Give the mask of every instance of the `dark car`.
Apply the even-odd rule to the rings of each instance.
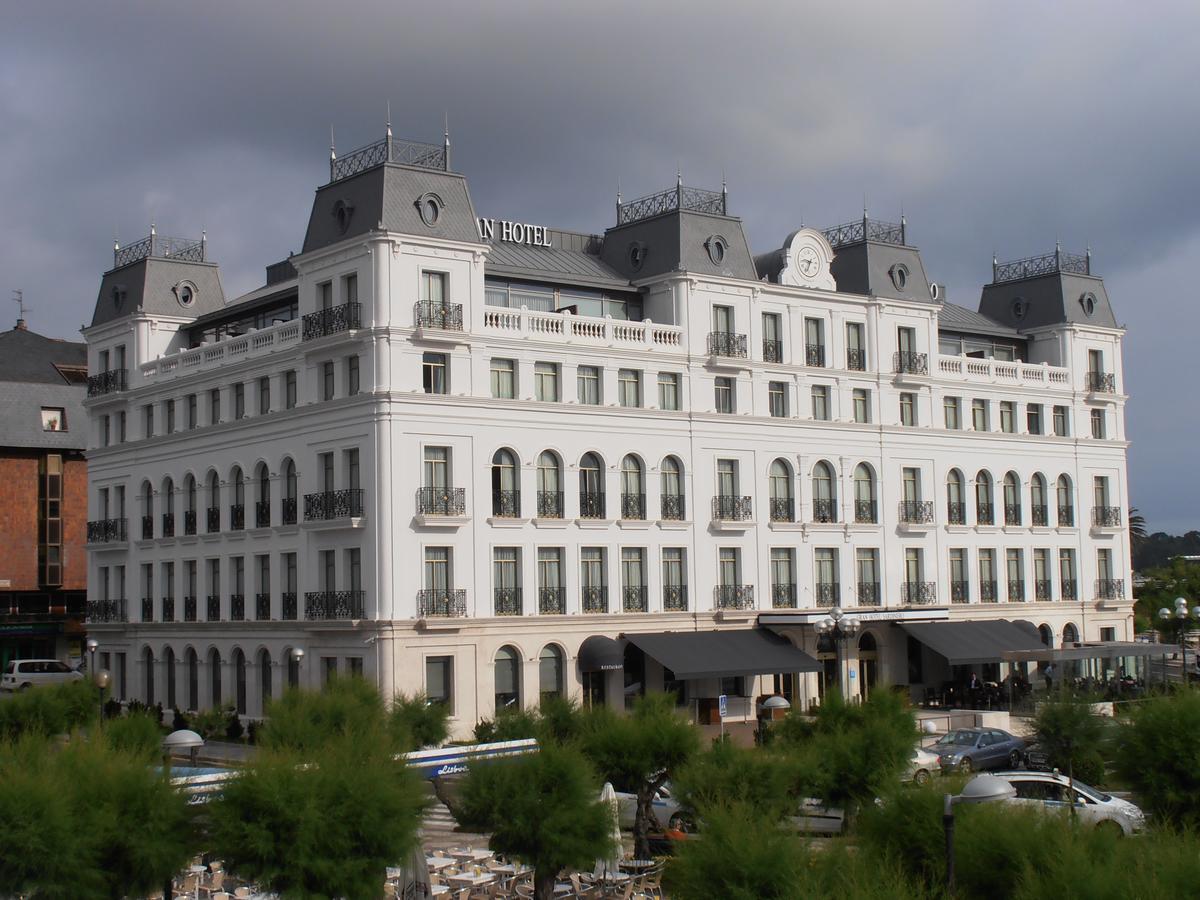
[[[988,769],[1017,769],[1025,762],[1025,741],[1000,729],[982,728],[963,728],[950,731],[929,748],[939,756],[939,764],[944,771],[955,770],[966,772]]]

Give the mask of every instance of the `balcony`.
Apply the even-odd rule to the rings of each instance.
[[[718,610],[741,610],[754,608],[754,585],[734,584],[715,585],[714,592],[714,604]]]
[[[947,502],[947,521],[949,525],[966,526],[966,504],[962,502]]]
[[[519,518],[521,514],[521,494],[519,490],[493,490],[492,495],[492,516],[502,518]]]
[[[685,496],[681,494],[662,494],[660,498],[660,516],[662,520],[675,521],[686,521],[686,505]]]
[[[141,602],[141,622],[153,622],[154,618],[154,603],[152,598],[143,598]]]
[[[763,361],[769,363],[783,363],[783,345],[782,341],[778,340],[763,339]]]
[[[87,541],[90,544],[127,542],[127,518],[113,518],[91,521],[87,522]]]
[[[1025,602],[1025,584],[1024,580],[1013,580],[1009,579],[1007,586],[1007,599],[1011,602]]]
[[[234,504],[229,507],[230,517],[230,529],[236,531],[244,530],[245,526],[245,505],[240,504]]]
[[[826,608],[832,607],[840,605],[840,584],[836,582],[819,582],[814,585],[815,598],[817,607]]]
[[[927,376],[929,373],[928,354],[909,351],[896,351],[894,355],[894,373],[898,375],[908,375]]]
[[[1048,579],[1038,579],[1034,581],[1035,591],[1035,600],[1039,602],[1045,602],[1052,601],[1052,582]]]
[[[579,497],[580,510],[579,517],[583,519],[604,519],[606,509],[605,494],[601,492],[587,492],[581,491]]]
[[[144,540],[148,540],[153,538],[153,515],[143,515],[141,518],[141,538]]]
[[[126,602],[124,598],[106,600],[88,601],[86,607],[86,618],[89,623],[115,623],[127,621]]]
[[[876,502],[872,500],[855,500],[855,522],[859,524],[876,524],[878,520]]]
[[[663,611],[679,611],[686,612],[688,608],[688,590],[687,585],[675,584],[663,585]]]
[[[847,349],[846,369],[853,371],[866,371],[866,351],[861,349]]]
[[[183,613],[185,622],[196,622],[198,618],[198,609],[197,598],[194,596],[185,596],[183,602]]]
[[[284,525],[293,525],[297,524],[297,499],[294,497],[288,497],[281,500],[281,523]]]
[[[1036,505],[1031,507],[1031,525],[1034,527],[1048,527],[1048,507],[1044,505]]]
[[[772,608],[777,609],[793,609],[797,608],[797,586],[793,583],[777,583],[771,585],[771,596]]]
[[[934,520],[933,501],[905,500],[899,503],[899,519],[901,523],[911,525],[921,525],[932,524]]]
[[[537,491],[537,514],[538,518],[555,519],[562,519],[564,515],[564,494],[560,491]]]
[[[990,503],[976,503],[976,524],[979,526],[993,526],[995,523],[995,513],[994,504]]]
[[[162,526],[162,537],[173,537],[175,533],[175,519],[173,513],[164,513],[161,518]]]
[[[305,495],[305,521],[326,521],[338,519],[362,517],[364,493],[362,488],[349,488],[340,490],[320,492]]]
[[[113,369],[88,377],[87,382],[87,396],[91,398],[127,390],[127,369]]]
[[[644,613],[648,611],[648,588],[644,585],[638,586],[622,586],[622,611],[628,613]]]
[[[304,315],[302,319],[302,341],[308,341],[325,336],[361,328],[361,304],[357,302],[349,302],[336,306]]]
[[[719,521],[747,521],[752,518],[753,510],[752,498],[748,496],[724,495],[718,495],[712,499],[712,518]]]
[[[1122,513],[1121,508],[1110,506],[1095,506],[1092,511],[1092,523],[1094,527],[1103,528],[1120,528],[1122,524]]]
[[[1068,505],[1066,506],[1060,505],[1058,508],[1058,527],[1073,527],[1075,523],[1073,506]]]
[[[414,321],[417,328],[422,329],[430,328],[434,329],[459,332],[463,331],[463,309],[462,304],[419,302],[414,306]]]
[[[936,582],[922,581],[906,581],[901,584],[901,600],[903,604],[918,605],[928,605],[936,602]]]
[[[449,487],[423,487],[418,490],[417,501],[417,513],[423,516],[460,517],[465,515],[465,489]]]
[[[772,497],[769,501],[769,514],[771,522],[783,522],[787,523],[794,522],[795,518],[795,506],[794,499],[790,497]]]
[[[805,365],[809,367],[825,367],[825,348],[823,344],[805,344]]]
[[[519,616],[523,614],[523,590],[519,587],[503,587],[494,589],[494,616]]]
[[[191,510],[185,510],[183,514],[184,535],[189,536],[194,536],[197,532],[197,512],[193,509]]]
[[[1062,601],[1076,601],[1078,597],[1076,580],[1072,579],[1064,579],[1060,581],[1060,596]]]
[[[748,358],[747,341],[747,335],[721,331],[709,333],[707,337],[707,349],[710,356],[740,359]]]
[[[231,612],[230,621],[245,621],[245,595],[241,593],[231,594],[231,599],[230,608]]]
[[[220,531],[220,512],[219,507],[208,507],[206,510],[206,529],[207,533],[216,533]]]
[[[297,620],[298,615],[298,607],[297,594],[294,592],[283,592],[281,595],[281,619],[289,621]]]
[[[608,599],[607,586],[582,586],[581,591],[581,604],[583,613],[608,613]]]
[[[206,599],[206,621],[221,621],[221,599],[219,595],[208,595]]]
[[[624,520],[631,520],[636,521],[645,520],[646,516],[646,498],[644,494],[622,494],[622,501],[621,518]]]
[[[565,588],[561,586],[554,587],[543,587],[538,589],[538,613],[544,615],[560,615],[565,614]]]
[[[1124,599],[1125,595],[1124,579],[1097,579],[1095,589],[1097,598],[1103,600],[1113,600]]]
[[[162,606],[162,622],[175,622],[175,601],[174,597],[164,597],[161,602]]]
[[[817,499],[812,502],[812,521],[815,523],[833,523],[837,522],[837,510],[836,501],[831,499]]]
[[[980,601],[983,602],[993,603],[998,602],[999,597],[997,583],[995,580],[981,580],[980,585]]]
[[[269,593],[257,593],[255,596],[255,619],[258,621],[266,621],[271,619],[271,599]]]
[[[963,580],[950,581],[951,604],[966,604],[970,602],[970,582]]]
[[[305,592],[305,620],[345,620],[362,619],[365,615],[365,590],[344,590],[342,591],[329,591]]]
[[[441,588],[443,589],[423,589],[417,592],[417,609],[419,618],[444,617],[462,617],[466,615],[466,589]]]
[[[271,526],[271,504],[269,500],[261,500],[255,502],[255,528],[266,528]]]
[[[1096,371],[1089,371],[1086,374],[1087,391],[1094,393],[1103,393],[1112,394],[1116,392],[1115,381],[1115,374]]]
[[[1010,504],[1006,503],[1004,506],[1004,522],[1005,526],[1021,526],[1022,522],[1022,512],[1020,504]]]
[[[881,587],[879,582],[859,582],[856,588],[856,595],[859,606],[880,606],[882,602],[881,599]]]

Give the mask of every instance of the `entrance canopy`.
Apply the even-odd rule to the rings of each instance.
[[[820,664],[786,639],[762,629],[743,629],[739,630],[695,632],[671,632],[623,635],[629,642],[673,672],[677,679],[684,680],[794,672],[816,672],[821,670]]]
[[[1036,629],[1031,623],[1002,620],[977,620],[973,621],[951,622],[899,623],[902,629],[930,649],[946,658],[951,665],[971,664],[1001,661],[1010,651],[1035,651],[1045,648]]]
[[[622,647],[617,641],[609,637],[596,635],[587,638],[581,646],[578,655],[578,661],[581,672],[595,672],[622,669],[624,660]]]
[[[1091,659],[1108,659],[1130,657],[1156,657],[1171,654],[1178,649],[1177,645],[1151,643],[1147,642],[1092,642],[1056,649],[1043,646],[1035,650],[1019,651],[1008,651],[1001,656],[1003,660],[1011,662],[1058,662]]]

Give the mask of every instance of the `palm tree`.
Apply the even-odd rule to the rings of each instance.
[[[1145,520],[1136,507],[1130,509],[1130,513],[1128,521],[1131,542],[1135,545],[1146,539],[1146,533]]]

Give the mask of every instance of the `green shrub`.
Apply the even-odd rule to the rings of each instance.
[[[699,818],[706,819],[711,810],[743,805],[757,810],[760,818],[775,823],[787,815],[794,815],[799,804],[798,785],[809,780],[801,775],[796,757],[757,749],[740,748],[728,740],[719,740],[706,752],[698,754],[675,776],[672,785],[676,798]]]
[[[1089,784],[1103,783],[1104,765],[1099,749],[1104,744],[1108,731],[1108,722],[1092,713],[1090,699],[1060,693],[1040,703],[1033,722],[1038,748],[1046,754],[1049,764],[1065,773],[1073,769],[1074,776]]]
[[[260,746],[270,750],[304,752],[317,749],[329,741],[343,736],[375,731],[386,727],[386,714],[383,702],[376,688],[362,678],[334,678],[320,691],[289,689],[281,697],[268,704],[266,720],[259,734]]]
[[[398,746],[405,750],[414,750],[442,745],[448,737],[448,723],[449,707],[443,704],[429,703],[424,695],[398,695],[393,698],[389,712],[390,726]]]
[[[232,704],[225,705],[194,713],[191,719],[191,728],[202,736],[206,741],[226,738],[231,716],[235,716]]]
[[[96,687],[87,681],[74,681],[66,683],[33,688],[16,693],[0,702],[0,740],[13,741],[26,734],[46,736],[67,733],[92,724],[97,720],[99,695]]]
[[[148,762],[155,760],[161,755],[163,731],[155,720],[153,712],[131,712],[125,716],[114,719],[106,723],[100,733],[104,741],[117,753],[121,753]]]
[[[1133,711],[1128,723],[1119,727],[1115,765],[1119,773],[1145,803],[1147,811],[1178,827],[1200,827],[1200,691],[1189,689],[1175,694],[1146,701]]]

